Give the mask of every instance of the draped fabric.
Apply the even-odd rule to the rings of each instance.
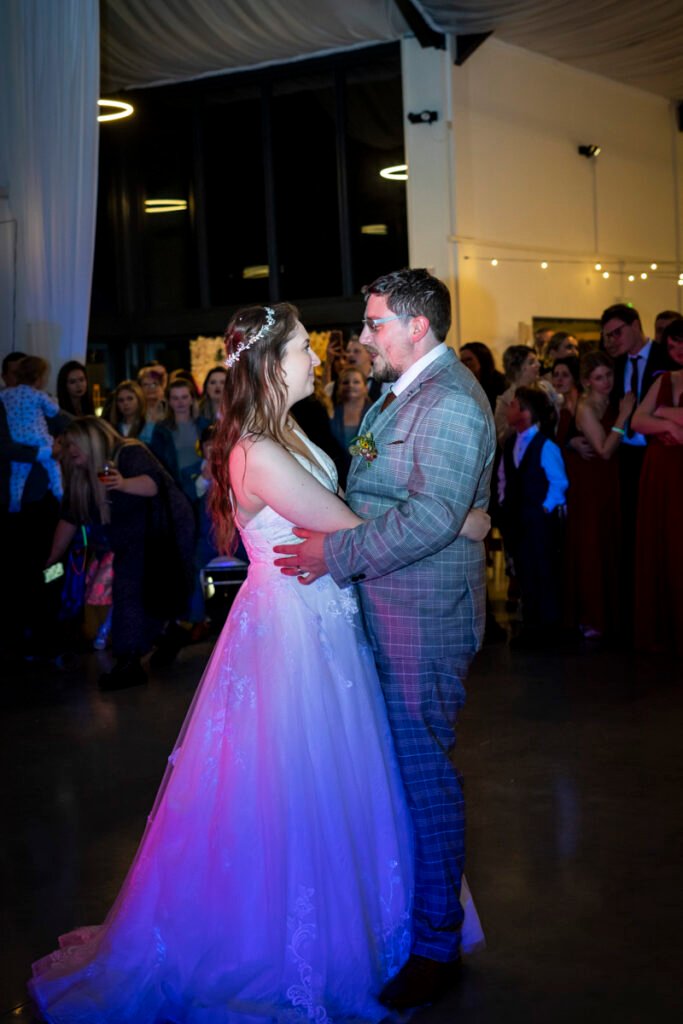
[[[680,57],[683,46],[683,4],[679,0],[584,0],[488,0],[416,0],[415,4],[431,25],[441,32],[463,34],[491,31],[501,40],[642,89],[676,99],[683,97],[683,62]]]
[[[102,65],[105,88],[120,88],[180,80],[271,62],[280,62],[353,46],[396,40],[409,31],[395,0],[354,0],[353,4],[330,0],[103,0]],[[636,87],[676,99],[683,97],[683,65],[679,56],[683,47],[683,6],[679,0],[555,0],[412,0],[414,6],[434,30],[452,35],[495,31],[496,38]]]
[[[102,11],[102,56],[103,88],[112,89],[182,80],[267,63],[282,62],[303,56],[398,39],[408,28],[393,0],[360,0],[342,5],[338,0],[104,0]]]
[[[16,348],[49,359],[53,375],[68,358],[85,358],[94,247],[97,186],[99,63],[99,10],[97,0],[60,0],[55,4],[37,0],[2,0],[0,14],[0,184],[8,189],[7,214],[16,221],[17,244],[0,246],[0,273],[4,293],[16,291],[16,322],[12,333],[7,331],[12,319],[2,318],[5,335],[0,340],[3,352]]]

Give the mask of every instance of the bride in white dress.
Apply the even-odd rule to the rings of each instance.
[[[360,521],[338,497],[334,465],[289,420],[289,407],[312,392],[316,357],[294,307],[250,307],[235,316],[226,334],[229,370],[222,419],[214,449],[213,507],[221,542],[231,541],[236,523],[250,558],[248,577],[236,599],[181,730],[139,848],[119,895],[103,926],[79,929],[60,938],[60,949],[34,964],[29,990],[44,1019],[55,1024],[262,1024],[298,1021],[378,1021],[388,1014],[375,998],[410,953],[411,831],[382,697],[353,590],[340,590],[328,575],[305,588],[273,566],[273,545],[292,541],[292,524],[327,531],[355,527]],[[465,945],[475,945],[480,937],[475,914],[469,914]]]

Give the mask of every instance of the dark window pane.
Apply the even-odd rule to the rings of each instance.
[[[234,80],[217,88],[207,97],[204,116],[204,169],[210,298],[212,305],[230,305],[267,301],[269,294],[269,277],[266,229],[264,170],[260,89],[255,86],[241,88]]]
[[[335,97],[331,73],[309,77],[293,78],[274,84],[272,102],[273,150],[278,258],[280,269],[280,295],[286,300],[342,294],[339,246],[339,219],[337,194]]]
[[[403,113],[399,61],[369,63],[364,68],[348,70],[346,94],[348,183],[354,290],[381,274],[405,266],[408,261],[406,198],[405,181],[383,179],[379,174],[382,169],[404,164]]]
[[[193,153],[192,108],[178,90],[167,90],[141,99],[138,109],[139,167],[135,195],[138,215],[142,224],[142,254],[146,309],[154,311],[192,307],[198,305],[198,279],[196,263],[196,246],[193,227],[192,164]],[[171,211],[158,204],[164,199],[177,200],[181,207]]]

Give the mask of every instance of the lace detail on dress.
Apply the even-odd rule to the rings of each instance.
[[[317,931],[314,918],[314,906],[312,900],[316,890],[299,885],[299,894],[294,905],[294,914],[288,919],[288,929],[291,934],[289,948],[297,967],[300,983],[292,985],[288,988],[286,994],[293,1006],[305,1011],[306,1018],[319,1024],[333,1024],[324,1006],[316,1003],[313,991],[314,973],[310,962],[306,959],[304,952],[307,946],[315,941]]]

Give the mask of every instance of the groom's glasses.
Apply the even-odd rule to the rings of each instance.
[[[403,316],[386,316],[388,317],[376,318],[364,318],[362,321],[363,325],[369,329],[371,333],[377,333],[381,325],[404,318]]]

